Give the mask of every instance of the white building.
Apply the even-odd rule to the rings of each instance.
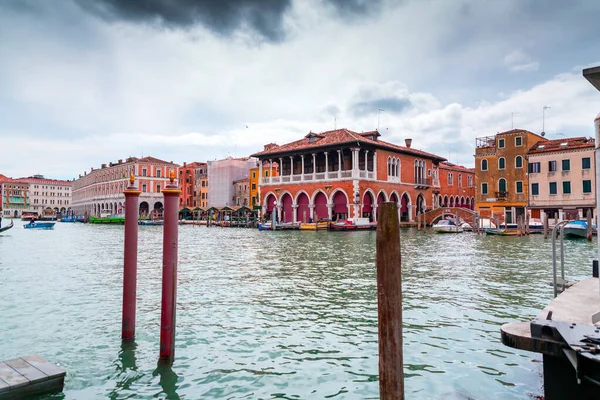
[[[35,213],[40,216],[45,215],[53,215],[64,214],[71,210],[72,206],[72,181],[48,179],[41,175],[33,175],[35,176],[24,178],[20,178],[15,181],[27,184],[29,196],[28,201],[28,207],[27,211]]]
[[[176,177],[179,165],[152,157],[141,158],[131,157],[124,161],[119,159],[117,163],[102,164],[100,169],[92,168],[90,172],[86,172],[73,182],[73,208],[76,213],[83,215],[99,216],[101,211],[107,210],[113,213],[123,212],[125,197],[123,191],[129,184],[129,176],[134,173],[136,186],[142,191],[139,201],[140,207],[140,215],[147,215],[153,211],[162,212],[163,206],[163,195],[161,191],[169,181],[169,172],[174,171]]]
[[[236,190],[233,182],[249,176],[250,169],[257,167],[258,159],[254,158],[234,158],[230,157],[226,159],[208,162],[208,184],[210,189],[208,192],[208,207],[236,206]]]

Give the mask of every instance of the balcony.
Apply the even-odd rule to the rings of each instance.
[[[496,193],[495,191],[496,197],[496,199],[499,201],[506,201],[508,197],[508,192],[506,191],[497,191]]]
[[[357,178],[369,180],[374,180],[376,179],[374,171],[355,170],[344,170],[340,171],[335,171],[311,173],[302,174],[286,175],[271,177],[265,177],[260,180],[259,184],[298,183],[308,181],[315,181],[348,180],[348,179]]]
[[[416,177],[414,183],[416,188],[427,188],[431,187],[431,179],[422,177]]]

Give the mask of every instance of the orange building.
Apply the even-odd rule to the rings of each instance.
[[[179,200],[179,207],[181,208],[185,207],[189,208],[202,207],[200,199],[201,197],[201,184],[202,178],[206,178],[207,170],[207,163],[199,162],[193,162],[189,163],[184,162],[182,167],[179,168],[179,188],[181,192]]]
[[[3,217],[10,217],[17,218],[21,216],[23,212],[27,212],[30,205],[29,192],[29,184],[10,178],[0,174],[0,211]]]
[[[249,175],[250,183],[250,204],[252,208],[256,207],[260,210],[260,192],[259,179],[260,169],[258,167],[250,169]],[[272,172],[273,176],[279,176],[278,169],[278,164],[274,162],[273,168],[267,163],[263,163],[262,170],[262,178],[268,178]]]
[[[442,162],[439,166],[440,194],[439,205],[442,207],[459,207],[473,209],[475,208],[475,173],[474,169],[465,168],[465,167],[447,162]]]
[[[441,189],[438,174],[439,165],[446,158],[412,148],[410,139],[406,139],[406,146],[400,146],[380,140],[380,133],[376,131],[357,133],[344,128],[320,133],[311,132],[302,139],[279,146],[275,144],[266,145],[264,150],[253,155],[260,160],[259,175],[263,176],[263,164],[267,163],[270,171],[278,162],[280,175],[261,178],[259,187],[263,216],[268,217],[274,210],[283,222],[364,217],[377,221],[378,204],[387,201],[392,201],[398,204],[400,220],[404,222],[412,222],[417,214],[439,206]]]
[[[476,179],[479,189],[476,195],[476,208],[482,216],[500,215],[508,223],[515,223],[518,217],[527,215],[528,196],[527,153],[535,143],[548,140],[532,132],[518,129],[514,129],[506,132],[499,133],[494,136],[476,138],[475,163]]]

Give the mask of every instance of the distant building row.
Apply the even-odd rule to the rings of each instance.
[[[26,178],[12,179],[0,174],[0,212],[3,217],[11,217],[16,218],[21,217],[23,213],[34,213],[41,217],[42,215],[53,216],[70,211],[72,206],[72,181],[45,179],[41,174]]]
[[[529,131],[516,129],[491,136],[476,139],[475,166],[477,185],[476,209],[483,215],[501,215],[509,222],[515,222],[518,217],[527,214],[534,218],[553,217],[556,213],[560,219],[584,217],[588,209],[594,211],[596,203],[594,150],[596,145],[594,139],[582,137],[550,140]]]

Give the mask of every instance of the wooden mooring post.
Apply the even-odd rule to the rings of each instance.
[[[399,222],[396,203],[386,202],[380,205],[381,209],[376,238],[376,263],[377,285],[379,357],[379,376],[380,398],[387,400],[404,400],[403,351],[402,322],[402,281]]]
[[[544,235],[544,239],[546,239],[548,238],[549,226],[549,217],[545,212],[544,215],[543,225]]]
[[[592,216],[591,209],[588,208],[587,213],[586,211],[587,225],[587,239],[588,241],[592,241]]]
[[[122,321],[122,339],[133,339],[135,335],[136,315],[136,292],[137,270],[138,242],[138,232],[139,198],[141,191],[134,185],[135,177],[131,173],[130,180],[130,185],[124,190],[125,200],[124,249],[124,265],[123,288]]]
[[[162,281],[161,320],[159,361],[165,363],[172,364],[174,359],[175,345],[177,271],[178,255],[178,223],[177,219],[178,209],[178,202],[180,191],[174,181],[175,175],[173,170],[170,174],[170,182],[162,191],[164,198],[163,254]]]
[[[421,220],[422,214],[418,213],[420,214],[417,214],[417,225],[418,231],[421,231]]]
[[[517,236],[522,236],[522,216],[518,216],[517,219]]]

